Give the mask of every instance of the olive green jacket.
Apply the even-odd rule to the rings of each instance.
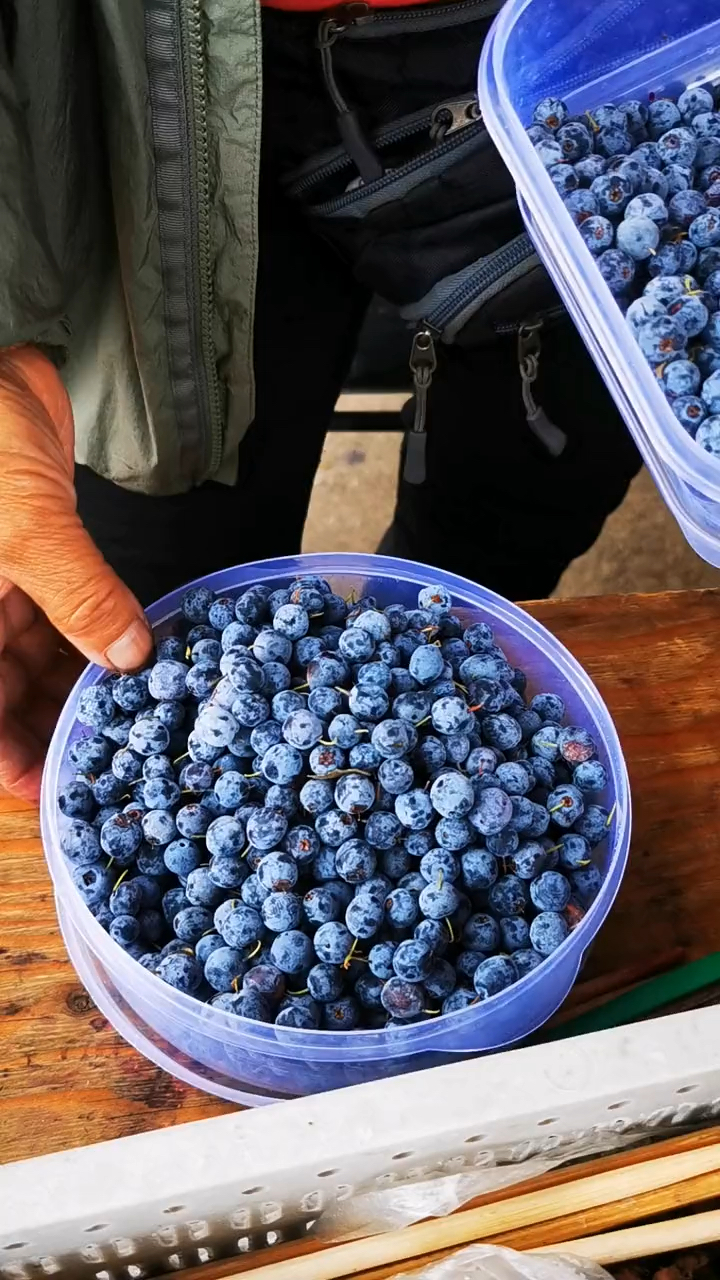
[[[257,251],[257,194],[261,83],[258,0],[0,0],[0,347],[25,342],[42,344],[59,362],[74,405],[78,461],[134,490],[167,494],[180,492],[209,477],[232,483],[237,446],[253,415],[252,321]]]

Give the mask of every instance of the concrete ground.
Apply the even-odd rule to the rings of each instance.
[[[621,508],[609,518],[599,540],[588,553],[571,564],[559,584],[556,596],[577,596],[618,592],[642,592],[720,586],[720,571],[704,563],[690,548],[645,471],[638,476]],[[304,549],[308,551],[374,551],[392,515],[401,434],[382,432],[330,432],[315,486],[305,534]]]

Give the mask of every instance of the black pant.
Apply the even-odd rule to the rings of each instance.
[[[210,482],[178,497],[148,497],[123,490],[80,466],[76,474],[82,519],[108,560],[145,604],[192,578],[238,562],[297,552],[325,433],[351,362],[368,298],[341,261],[308,228],[282,195],[278,175],[336,139],[335,121],[320,77],[314,39],[318,17],[264,11],[265,71],[259,272],[255,324],[256,417],[240,448],[238,482],[233,488]],[[399,481],[395,519],[380,549],[457,572],[516,600],[549,595],[567,564],[593,544],[608,514],[619,504],[640,464],[636,449],[572,324],[567,320],[546,329],[535,396],[550,419],[563,428],[570,440],[560,459],[552,459],[527,426],[513,337],[473,351],[443,347],[428,403],[427,480],[419,487]],[[414,108],[419,85],[408,86],[408,111]]]

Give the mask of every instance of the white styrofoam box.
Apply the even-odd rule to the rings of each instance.
[[[143,1280],[144,1276],[257,1249],[301,1235],[332,1206],[366,1192],[478,1169],[517,1167],[518,1179],[536,1172],[539,1156],[556,1160],[611,1149],[621,1138],[633,1145],[676,1127],[710,1125],[720,1113],[720,1008],[709,1008],[580,1038],[508,1052],[402,1077],[10,1164],[0,1168],[0,1277],[4,1280],[27,1280],[47,1274],[96,1280]]]

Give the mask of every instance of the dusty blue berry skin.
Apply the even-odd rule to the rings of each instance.
[[[488,999],[510,986],[517,980],[517,971],[511,957],[506,955],[496,955],[482,961],[475,972],[473,983],[476,994],[482,999]]]
[[[551,911],[545,911],[536,916],[530,926],[530,939],[533,949],[544,957],[548,956],[560,946],[567,936],[568,932],[568,926],[562,915]]]
[[[93,721],[67,752],[71,779],[60,796],[64,850],[79,892],[113,939],[153,977],[212,1005],[219,1016],[247,1017],[294,1032],[368,1029],[400,1034],[407,1023],[464,1010],[532,970],[556,935],[530,936],[536,917],[563,917],[559,896],[542,892],[545,874],[558,871],[573,912],[582,912],[601,887],[592,849],[607,836],[607,778],[584,728],[567,726],[564,704],[552,691],[532,697],[532,686],[481,619],[464,628],[444,587],[422,588],[416,608],[367,599],[349,606],[319,579],[300,579],[286,587],[251,588],[238,599],[198,597],[176,636],[167,637],[144,673],[105,679],[85,709]],[[640,322],[700,294],[683,278],[636,309]],[[548,811],[549,796],[570,791],[584,811],[559,850],[563,827]],[[613,172],[640,194],[646,165],[620,156]],[[582,148],[588,129],[568,120],[567,142]],[[596,197],[583,187],[576,209],[595,217]],[[703,326],[703,347],[710,352],[715,329]],[[624,128],[607,109],[602,129]]]

